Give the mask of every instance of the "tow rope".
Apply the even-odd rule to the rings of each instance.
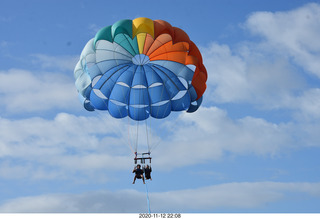
[[[150,206],[150,202],[148,193],[148,189],[147,182],[145,182],[146,190],[147,201],[148,213],[150,214],[151,213]]]

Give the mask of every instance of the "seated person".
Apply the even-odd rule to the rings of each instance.
[[[151,176],[152,168],[148,165],[144,168],[145,178],[146,180],[150,180],[148,179],[152,180]]]
[[[140,179],[142,178],[143,179],[143,183],[145,184],[145,180],[143,174],[144,173],[142,169],[141,170],[141,165],[139,164],[134,168],[133,173],[135,173],[135,175],[133,183],[134,185],[137,178]]]

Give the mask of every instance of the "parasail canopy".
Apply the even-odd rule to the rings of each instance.
[[[153,20],[141,17],[133,20],[121,20],[98,31],[95,37],[88,42],[82,52],[74,71],[75,83],[85,109],[89,111],[98,110],[107,110],[114,118],[123,118],[128,116],[132,119],[138,121],[153,117],[158,119],[167,117],[173,111],[182,111],[193,112],[197,110],[201,104],[203,94],[206,89],[207,72],[203,64],[201,53],[197,47],[183,30],[171,26],[168,22],[161,20]]]

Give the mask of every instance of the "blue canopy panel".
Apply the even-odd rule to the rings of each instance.
[[[188,108],[187,112],[191,113],[196,111],[200,106],[202,102],[203,98],[203,97],[202,95],[199,99],[191,103],[189,109]]]
[[[91,104],[95,109],[102,110],[107,110],[108,108],[108,99],[103,95],[101,91],[97,89],[93,89],[90,94],[90,100]]]
[[[113,100],[109,100],[108,105],[109,114],[112,116],[116,118],[123,118],[127,116],[128,116],[128,107],[127,105],[117,101]]]
[[[132,87],[130,91],[129,104],[130,105],[138,105],[142,106],[146,105],[150,105],[149,99],[149,95],[148,90],[146,87]]]
[[[122,73],[126,71],[130,66],[123,64],[125,65],[120,65],[113,68],[104,73],[102,77],[97,81],[92,90],[90,94],[90,101],[93,107],[100,110],[107,110],[108,108],[108,100],[113,89],[115,85],[115,81],[120,77]]]
[[[188,112],[193,112],[197,110],[200,106],[202,102],[202,98],[201,98],[197,100],[197,94],[194,88],[191,83],[194,73],[194,69],[190,69],[194,66],[187,66],[173,61],[157,60],[155,61],[151,61],[150,63],[154,64],[159,65],[169,70],[176,75],[179,79],[183,78],[186,81],[191,102],[187,111]],[[178,103],[171,108],[177,109],[181,108],[179,109],[184,109],[187,105],[188,104],[184,104],[183,100],[176,100],[178,101],[174,101],[174,102]],[[185,100],[189,99],[187,98],[188,94],[182,98],[186,98]],[[180,105],[180,107],[177,106]]]
[[[194,71],[185,65],[177,62],[165,60],[158,60],[154,61],[151,61],[150,64],[154,64],[160,66],[161,66],[169,70],[178,77],[181,77],[185,79],[189,84],[189,82],[191,83],[194,73]]]
[[[150,106],[148,105],[129,105],[129,116],[131,119],[139,121],[144,120],[148,118],[150,114]]]
[[[153,68],[155,71],[161,78],[165,85],[165,87],[169,95],[171,102],[171,110],[174,111],[178,111],[187,110],[189,107],[191,102],[191,98],[187,88],[188,86],[187,82],[182,78],[179,77],[170,70],[166,68],[159,65],[153,64]],[[181,65],[177,65],[177,67],[181,69]],[[185,85],[182,82],[183,79],[186,82]]]
[[[150,104],[148,87],[146,79],[145,74],[142,67],[138,67],[136,70],[132,83],[132,86],[130,91],[129,106],[129,117],[135,120],[144,120],[148,118],[150,113]]]
[[[96,109],[91,105],[89,100],[85,98],[79,93],[78,96],[79,99],[82,104],[83,104],[84,108],[88,111],[93,111]]]
[[[141,86],[146,88],[147,87],[148,87],[146,76],[146,72],[145,72],[143,67],[140,65],[139,64],[135,70],[134,75],[132,82],[132,86],[131,84],[132,87]]]
[[[164,118],[168,116],[171,112],[171,107],[170,96],[165,87],[163,80],[151,66],[152,65],[143,65],[148,85],[149,96],[151,109],[150,113],[152,117],[157,118]]]
[[[171,101],[164,101],[154,104],[151,105],[151,116],[158,119],[164,118],[168,116],[171,112]]]

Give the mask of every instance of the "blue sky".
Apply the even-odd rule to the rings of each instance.
[[[153,141],[158,143],[153,152],[153,181],[148,183],[151,212],[164,212],[212,213],[219,212],[319,212],[320,198],[320,90],[320,1],[289,0],[196,1],[121,1],[121,5],[115,1],[1,1],[0,8],[0,184],[0,212],[147,212],[145,185],[139,182],[132,186],[132,154],[127,145],[126,122],[113,119],[105,113],[89,113],[84,110],[78,100],[73,75],[73,69],[86,42],[93,38],[97,30],[121,19],[143,17],[165,20],[178,27],[184,29],[201,50],[208,73],[207,89],[202,106],[195,114],[182,113],[173,115],[161,123],[153,122]]]

